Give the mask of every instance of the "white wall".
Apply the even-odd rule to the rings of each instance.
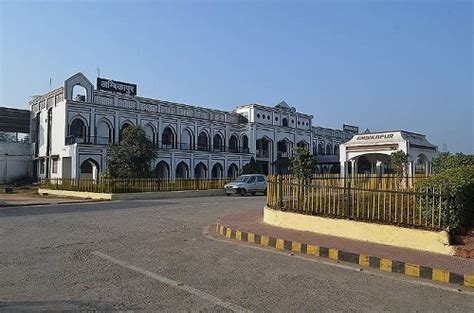
[[[15,178],[26,175],[32,177],[32,161],[30,153],[30,144],[18,143],[12,143],[0,142],[0,183],[6,183],[15,182]]]

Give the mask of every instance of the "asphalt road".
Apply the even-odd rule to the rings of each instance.
[[[202,234],[205,227],[216,222],[219,217],[233,212],[261,207],[265,204],[263,197],[215,197],[189,199],[88,203],[46,206],[0,208],[0,310],[94,310],[229,311],[281,312],[296,311],[381,311],[474,312],[474,293],[468,289],[457,290],[450,285],[440,285],[389,273],[366,271],[317,258],[304,258],[233,242]]]

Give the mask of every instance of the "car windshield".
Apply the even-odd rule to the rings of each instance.
[[[234,181],[239,182],[247,182],[250,177],[251,176],[240,176]]]

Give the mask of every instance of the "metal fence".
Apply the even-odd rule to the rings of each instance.
[[[381,176],[376,174],[364,174],[350,175],[343,177],[338,174],[313,174],[308,184],[320,186],[347,187],[349,181],[351,183],[351,187],[356,188],[369,189],[392,190],[402,190],[413,189],[417,183],[427,178],[429,176],[423,175],[405,176],[400,182],[396,174],[386,174]],[[285,179],[292,179],[292,175],[281,175]]]
[[[55,178],[51,179],[42,179],[40,183],[41,188],[76,191],[110,193],[125,193],[148,192],[184,191],[193,190],[223,189],[228,180],[221,178],[186,179],[166,180],[154,178],[140,179],[115,179],[101,178],[96,180],[92,179],[68,179]]]
[[[448,207],[451,199],[440,190],[432,188],[417,192],[413,190],[401,190],[353,188],[348,180],[345,187],[315,184],[313,179],[303,184],[288,176],[269,176],[268,180],[267,193],[267,205],[274,209],[285,211],[336,218],[343,218],[385,224],[390,224],[408,227],[439,230],[445,227],[449,212]]]

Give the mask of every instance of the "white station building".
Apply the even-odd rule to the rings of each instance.
[[[382,175],[390,169],[390,155],[394,152],[400,150],[405,152],[408,156],[407,176],[411,177],[417,174],[422,174],[426,175],[431,174],[432,168],[432,162],[438,153],[437,147],[429,142],[424,135],[417,133],[400,130],[392,131],[357,134],[349,141],[341,145],[340,152],[341,175],[347,176],[349,174],[353,175],[357,173],[372,173]]]
[[[344,130],[314,127],[312,115],[301,113],[283,101],[272,107],[255,104],[239,106],[232,112],[211,109],[137,96],[137,85],[99,78],[96,87],[82,74],[78,73],[65,80],[64,85],[30,101],[32,154],[36,176],[40,178],[96,178],[107,169],[107,151],[109,144],[119,143],[122,129],[133,125],[141,126],[158,151],[158,155],[152,165],[157,177],[170,179],[179,178],[234,177],[253,156],[265,174],[286,173],[293,146],[304,146],[311,150],[318,163],[316,171],[329,172],[334,165],[338,170],[340,146],[358,133],[358,128],[345,125]]]

